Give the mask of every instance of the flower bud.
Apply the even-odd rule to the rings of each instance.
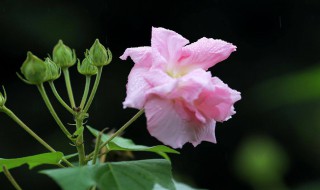
[[[89,76],[96,75],[98,71],[97,67],[93,65],[91,59],[89,57],[85,57],[82,62],[82,63],[81,65],[79,60],[78,63],[78,72],[82,74],[83,75]]]
[[[105,48],[99,41],[97,38],[94,43],[90,49],[89,55],[92,61],[93,65],[98,67],[107,65],[111,62],[112,58],[112,55],[110,50]]]
[[[30,52],[28,52],[27,55],[27,57],[20,69],[26,80],[24,81],[30,84],[40,84],[46,81],[47,77],[47,68],[45,63],[41,59],[34,55]]]
[[[68,46],[64,45],[62,40],[59,40],[58,44],[54,47],[53,52],[53,62],[57,64],[62,68],[67,68],[73,66],[76,62],[76,58],[75,51],[70,49]]]
[[[50,81],[52,81],[58,79],[60,77],[61,71],[60,67],[56,64],[49,58],[47,58],[46,57],[45,62],[47,69],[47,79],[45,80]]]
[[[6,101],[7,97],[6,96],[6,92],[3,86],[2,85],[3,91],[4,94],[3,95],[0,90],[0,94],[0,107],[3,107]]]

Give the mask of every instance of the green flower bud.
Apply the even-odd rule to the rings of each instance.
[[[73,66],[76,62],[76,58],[75,51],[70,49],[68,46],[64,45],[62,40],[59,40],[58,44],[54,47],[53,52],[53,62],[57,64],[62,68],[67,68]]]
[[[98,71],[97,67],[93,65],[91,59],[89,57],[85,57],[82,62],[82,63],[81,65],[79,60],[78,63],[78,72],[82,74],[83,75],[89,76],[96,75]]]
[[[97,38],[94,43],[90,49],[89,55],[92,61],[93,65],[98,66],[96,67],[108,65],[111,61],[112,59],[112,55],[110,50],[105,48],[99,41]]]
[[[26,80],[23,80],[26,82],[30,84],[40,84],[46,81],[47,77],[47,68],[45,63],[41,59],[34,55],[30,52],[28,52],[27,55],[27,57],[22,66],[20,69]]]
[[[45,61],[45,63],[47,67],[47,81],[52,81],[58,79],[60,77],[61,71],[60,67],[56,64],[49,58],[46,58]]]
[[[6,101],[7,97],[6,96],[6,92],[3,86],[2,85],[3,91],[4,94],[3,95],[0,91],[0,107],[3,107]]]

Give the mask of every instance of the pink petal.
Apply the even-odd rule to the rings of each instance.
[[[147,119],[148,129],[150,134],[165,144],[170,146],[174,148],[180,148],[187,142],[191,142],[195,147],[202,141],[207,141],[211,142],[216,143],[215,134],[214,135],[215,126],[215,122],[216,121],[212,120],[204,125],[197,125],[191,121],[184,120],[176,111],[175,107],[180,105],[176,105],[171,101],[154,96],[149,98],[145,105],[145,111]]]
[[[167,84],[173,82],[175,79],[172,78],[166,73],[162,70],[160,69],[152,69],[147,72],[149,73],[145,73],[144,78],[145,76],[146,81],[153,87],[155,87]]]
[[[190,72],[182,77],[177,79],[178,81],[178,86],[175,90],[175,91],[172,95],[173,98],[177,98],[181,97],[182,98],[186,101],[191,103],[192,102],[196,99],[197,99],[202,90],[209,84],[210,84],[211,77],[211,73],[207,72],[202,69],[197,69]]]
[[[149,68],[145,67],[140,67],[136,64],[132,69],[128,77],[127,90],[127,95],[125,101],[123,102],[123,106],[124,108],[129,107],[133,108],[142,109],[144,105],[146,97],[146,96],[145,92],[151,88],[151,85],[146,81],[145,80],[143,75],[148,72]]]
[[[180,60],[181,67],[182,66],[186,67],[190,70],[191,70],[195,68],[202,68],[206,70],[211,67],[220,62],[228,58],[230,54],[234,51],[236,51],[236,46],[230,43],[220,40],[210,39],[206,38],[202,38],[198,40],[198,41],[184,47],[183,50]]]
[[[211,118],[217,121],[225,121],[232,117],[230,116],[234,114],[235,114],[233,104],[237,101],[241,99],[240,93],[239,92],[228,87],[228,85],[224,84],[219,78],[215,77],[214,77],[211,84],[213,88],[205,90],[200,94],[199,99],[195,101],[196,106],[207,118]]]
[[[181,54],[182,47],[183,47],[190,42],[189,41],[181,36],[181,35],[171,30],[169,30],[162,28],[157,28],[153,27],[152,29],[152,33],[151,46],[154,52],[159,52],[159,55],[156,56],[162,56],[164,60],[168,63],[174,63],[180,58]]]
[[[148,74],[145,80],[150,81],[154,80],[153,84],[157,83],[154,88],[150,89],[147,94],[155,94],[161,97],[164,97],[170,99],[177,99],[181,98],[188,102],[192,102],[197,99],[203,88],[210,84],[211,80],[211,73],[207,72],[202,69],[198,69],[192,71],[186,75],[180,78],[170,78],[171,80],[165,79],[169,76],[162,72],[164,76],[160,77],[162,78],[158,78],[152,79],[158,74],[152,73],[149,76]]]
[[[141,66],[147,67],[151,67],[152,65],[152,60],[151,47],[138,47],[134,48],[127,48],[123,54],[124,55],[120,56],[120,59],[125,60],[126,60],[128,56],[130,56],[134,63],[138,64]]]

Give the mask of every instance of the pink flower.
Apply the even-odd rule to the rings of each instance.
[[[195,147],[203,141],[216,143],[215,132],[215,126],[217,121],[222,122],[227,120],[235,113],[233,105],[235,102],[241,99],[240,93],[230,88],[217,77],[213,77],[207,69],[228,58],[231,53],[236,50],[236,46],[221,40],[202,38],[195,42],[188,45],[189,41],[180,35],[173,31],[162,28],[152,28],[151,47],[144,47],[128,48],[120,58],[124,60],[129,56],[135,63],[128,77],[127,92],[127,97],[123,103],[124,108],[128,107],[140,109],[144,108],[147,119],[147,127],[151,135],[155,137],[165,144],[175,148],[180,148],[187,142],[191,142]]]

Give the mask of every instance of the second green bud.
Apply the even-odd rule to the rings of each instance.
[[[112,58],[112,55],[110,50],[105,48],[99,41],[97,38],[94,43],[90,49],[89,52],[90,59],[92,60],[93,65],[98,67],[107,65],[111,62]]]
[[[64,44],[62,40],[59,40],[58,44],[54,47],[53,52],[53,56],[52,54],[53,60],[53,62],[60,66],[63,70],[63,68],[67,68],[73,66],[76,62],[76,58],[75,51],[70,48]]]

